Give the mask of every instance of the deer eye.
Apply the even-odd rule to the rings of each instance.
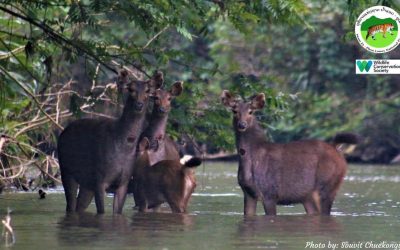
[[[169,96],[168,101],[171,101],[173,99],[170,97]]]
[[[253,110],[250,110],[249,113],[251,116],[253,114]]]
[[[235,114],[239,113],[235,110],[233,110],[231,111]]]

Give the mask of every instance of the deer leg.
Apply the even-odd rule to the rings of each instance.
[[[173,213],[185,213],[186,211],[186,209],[184,208],[185,207],[180,205],[175,202],[168,202],[169,205]]]
[[[320,201],[321,207],[321,214],[324,215],[330,215],[334,200],[336,196],[338,190],[343,180],[344,174],[342,176],[336,177],[332,180],[330,182],[326,183],[321,186],[321,190],[319,190],[321,202]]]
[[[64,174],[62,174],[62,182],[64,189],[66,200],[67,205],[66,206],[66,212],[68,213],[75,212],[77,199],[76,197],[78,188],[78,184],[71,176]]]
[[[148,212],[148,206],[146,201],[144,201],[140,203],[139,206],[139,212]]]
[[[274,200],[270,199],[268,199],[264,198],[263,201],[264,210],[266,215],[276,215],[277,212],[276,207],[276,202]]]
[[[113,213],[121,214],[123,209],[123,207],[126,197],[128,186],[127,184],[123,185],[120,185],[122,186],[118,187],[116,191],[115,191],[113,203]]]
[[[95,201],[98,215],[99,214],[104,214],[105,210],[104,209],[104,203],[106,188],[107,188],[106,184],[102,183],[98,183],[97,185],[96,183],[95,197]]]
[[[143,185],[136,180],[134,180],[132,186],[133,191],[134,209],[135,209],[139,210],[140,204],[145,203],[146,203],[145,198],[141,192],[141,189],[143,189]],[[128,192],[129,190],[129,185],[128,187]]]
[[[327,190],[324,190],[324,192],[321,192],[321,214],[324,215],[330,215],[332,207],[337,190],[340,184],[339,182],[338,184]]]
[[[257,203],[257,199],[253,197],[252,197],[248,194],[244,193],[244,215],[248,216],[252,216],[256,214]]]
[[[164,193],[164,195],[173,213],[185,213],[186,211],[186,207],[182,201],[184,197],[180,197],[171,193],[167,191],[167,192]]]
[[[332,206],[333,204],[333,199],[328,199],[329,198],[325,199],[322,199],[321,202],[321,211],[322,215],[330,215]]]
[[[78,212],[82,212],[87,209],[87,208],[92,200],[94,195],[94,192],[81,186],[80,186],[78,195],[76,211]]]
[[[139,202],[137,197],[139,195],[136,193],[138,193],[134,188],[133,194],[134,204],[134,208],[140,207],[139,206]]]
[[[314,191],[303,203],[303,205],[305,209],[307,214],[311,215],[315,214],[319,214],[321,212],[320,201],[320,197],[318,191]]]
[[[136,191],[134,195],[135,199],[136,206],[138,207],[138,211],[141,212],[148,212],[148,203],[146,199],[145,194],[143,192],[136,189]]]

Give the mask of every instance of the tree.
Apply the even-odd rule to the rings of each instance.
[[[168,84],[171,79],[185,79],[185,95],[176,103],[180,111],[172,113],[169,131],[175,138],[183,134],[201,141],[212,141],[215,146],[233,146],[232,136],[227,133],[228,122],[225,116],[221,115],[224,111],[217,105],[219,88],[209,83],[219,70],[218,66],[205,50],[214,37],[215,23],[230,22],[239,32],[250,33],[249,24],[293,23],[303,23],[308,9],[304,1],[196,1],[176,0],[139,1],[135,0],[113,1],[85,0],[81,1],[67,0],[32,1],[14,0],[3,0],[0,5],[0,36],[1,108],[1,132],[3,141],[1,153],[5,176],[21,176],[24,171],[33,164],[52,181],[58,177],[47,170],[48,166],[56,166],[56,161],[48,155],[54,150],[52,144],[68,117],[114,115],[119,107],[112,78],[120,68],[126,67],[147,77],[156,69],[166,72]],[[271,95],[270,99],[279,104],[281,99]]]

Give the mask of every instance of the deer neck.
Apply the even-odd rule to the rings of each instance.
[[[236,146],[239,154],[241,149],[246,150],[244,151],[249,152],[254,144],[257,147],[264,143],[267,143],[267,141],[263,128],[259,125],[258,121],[254,120],[251,126],[249,127],[244,131],[239,131],[236,126],[237,122],[236,118],[233,120],[234,126],[236,142]]]
[[[144,135],[147,137],[151,140],[157,139],[158,140],[162,140],[165,138],[165,134],[167,125],[168,117],[168,113],[166,114],[161,114],[156,111],[153,110],[152,115],[151,113],[149,124],[145,131],[144,130]]]
[[[117,122],[117,134],[121,140],[136,144],[142,131],[145,120],[145,118],[148,102],[145,102],[143,108],[142,112],[138,112],[136,109],[136,100],[129,96],[124,107],[123,112],[121,116]]]

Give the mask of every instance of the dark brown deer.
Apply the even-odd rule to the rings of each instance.
[[[167,202],[169,205],[173,213],[185,213],[186,211],[189,200],[196,186],[196,182],[193,168],[201,164],[201,160],[198,158],[192,158],[184,164],[181,164],[179,159],[175,160],[162,160],[153,165],[150,165],[150,159],[155,151],[150,148],[150,144],[147,138],[145,136],[139,144],[138,157],[133,176],[135,181],[134,190],[134,196],[140,211],[145,212],[151,209],[157,210],[162,203]]]
[[[256,211],[257,201],[261,199],[266,215],[276,215],[276,205],[284,205],[302,203],[307,214],[317,214],[330,215],[333,201],[346,173],[347,165],[345,160],[341,153],[337,150],[336,146],[342,143],[349,143],[354,144],[358,141],[356,136],[349,133],[336,136],[332,145],[319,140],[310,140],[298,141],[282,144],[268,142],[263,130],[252,113],[263,108],[265,104],[265,95],[261,93],[254,96],[249,102],[237,100],[229,91],[224,90],[221,96],[223,104],[231,109],[234,115],[233,120],[233,126],[235,134],[237,151],[239,155],[238,182],[244,194],[244,215],[254,215]]]
[[[58,151],[62,181],[64,187],[67,204],[66,208],[67,212],[81,211],[85,210],[94,196],[98,214],[104,213],[104,198],[106,189],[114,191],[113,213],[122,213],[123,206],[126,198],[127,186],[133,172],[133,166],[139,137],[142,132],[150,94],[163,84],[163,73],[155,73],[151,80],[145,81],[131,80],[127,71],[121,71],[119,78],[119,84],[125,85],[129,93],[122,115],[119,119],[81,119],[73,122],[64,130],[60,136],[58,144]],[[76,196],[79,185],[78,199]]]

